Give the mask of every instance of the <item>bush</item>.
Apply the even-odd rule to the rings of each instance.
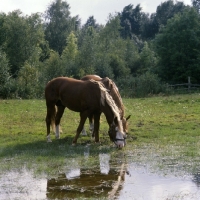
[[[157,75],[153,74],[149,72],[145,72],[147,73],[141,75],[141,76],[136,77],[128,76],[130,77],[121,78],[116,81],[117,86],[118,85],[120,92],[120,94],[124,97],[145,97],[161,93],[165,93],[167,90],[167,86],[161,82]]]

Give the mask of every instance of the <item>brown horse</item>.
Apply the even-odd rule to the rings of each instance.
[[[122,122],[120,116],[120,111],[116,105],[113,99],[106,89],[102,83],[97,81],[92,80],[86,81],[78,80],[71,78],[63,77],[59,77],[50,81],[46,86],[45,90],[45,94],[47,110],[46,120],[47,134],[47,141],[50,142],[50,125],[55,126],[56,130],[56,137],[60,138],[59,137],[59,128],[60,120],[66,107],[73,111],[80,113],[80,122],[75,136],[73,140],[73,144],[76,144],[77,140],[87,118],[92,115],[94,116],[94,130],[95,142],[99,142],[99,123],[101,111],[105,114],[109,128],[109,135],[112,141],[121,149],[125,144],[125,134],[122,127]]]
[[[120,110],[120,117],[122,121],[123,129],[124,132],[127,133],[128,133],[128,127],[127,122],[130,117],[130,114],[126,119],[124,116],[125,110],[124,112],[124,107],[121,96],[118,89],[116,85],[112,80],[107,77],[105,78],[101,78],[100,76],[96,75],[87,75],[83,77],[80,79],[85,81],[93,79],[93,80],[102,82],[115,102],[115,103],[118,107]],[[93,131],[93,116],[89,116],[90,131]],[[84,127],[82,132],[85,133]],[[94,134],[91,135],[94,136]]]

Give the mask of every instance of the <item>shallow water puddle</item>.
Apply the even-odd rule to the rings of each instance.
[[[123,187],[119,193],[119,199],[124,199],[147,200],[173,200],[177,199],[186,200],[196,200],[200,199],[200,189],[198,186],[198,181],[193,178],[188,176],[183,178],[179,177],[170,176],[170,175],[165,176],[149,173],[146,167],[139,167],[135,164],[131,164],[128,168],[131,173],[131,176],[125,176],[125,180],[123,184]]]
[[[176,177],[170,174],[166,176],[153,173],[148,169],[148,165],[144,165],[136,163],[131,163],[127,164],[122,162],[117,158],[111,158],[109,154],[100,154],[98,158],[99,160],[99,166],[92,168],[83,168],[79,166],[69,169],[64,173],[58,175],[58,177],[47,179],[36,179],[32,173],[23,168],[20,172],[13,171],[1,175],[0,180],[0,200],[15,199],[35,199],[41,200],[46,199],[64,199],[87,198],[91,197],[94,198],[98,198],[105,197],[109,199],[113,198],[117,199],[136,200],[170,200],[168,199],[195,200],[200,199],[200,187],[199,189],[200,177],[198,173],[194,176]]]
[[[16,199],[25,200],[31,199],[29,200],[42,199],[46,199],[46,179],[36,179],[31,172],[26,170],[27,169],[23,169],[19,172],[20,171],[12,171],[8,173],[5,173],[0,176],[0,198],[1,200]]]

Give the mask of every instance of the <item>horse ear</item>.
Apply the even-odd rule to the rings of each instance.
[[[126,119],[126,122],[131,116],[130,114]]]

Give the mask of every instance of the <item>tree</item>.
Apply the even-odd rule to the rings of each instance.
[[[76,78],[80,78],[83,76],[87,74],[94,74],[95,72],[95,61],[97,49],[97,41],[98,35],[95,30],[92,26],[89,26],[86,30],[86,31],[83,38],[81,46],[79,47],[78,62],[78,75],[77,73],[78,77]]]
[[[94,19],[94,16],[90,16],[87,20],[83,27],[90,27],[90,26],[94,28],[95,29],[97,29],[99,26],[100,25],[96,23],[96,19]]]
[[[132,38],[132,36],[134,33],[137,37],[138,36],[140,35],[140,31],[141,21],[143,13],[141,11],[142,9],[139,3],[134,9],[132,4],[127,5],[129,6],[124,7],[124,8],[122,12],[123,13],[119,13],[120,17],[121,25],[123,28],[121,31],[121,36],[124,38]]]
[[[200,17],[196,10],[192,8],[188,8],[182,13],[178,14],[173,18],[169,20],[165,28],[163,28],[161,32],[157,36],[155,40],[155,45],[156,49],[155,50],[159,58],[159,65],[158,72],[162,79],[170,83],[176,83],[185,82],[188,76],[192,77],[192,82],[198,82],[199,78],[200,70]]]
[[[70,17],[70,7],[68,3],[64,1],[60,0],[54,0],[48,8],[45,14],[46,23],[45,26],[45,37],[48,42],[49,42],[50,48],[57,52],[61,55],[64,48],[65,48],[66,44],[66,39],[72,31],[75,31],[79,29],[80,23],[78,16],[74,17]]]
[[[4,18],[4,22],[2,23],[1,30],[4,34],[0,35],[1,38],[0,41],[4,41],[2,45],[3,50],[6,54],[9,61],[11,70],[11,74],[15,77],[17,77],[17,73],[27,60],[29,60],[32,56],[38,50],[40,43],[44,41],[44,34],[41,22],[41,18],[38,14],[34,14],[30,16],[22,16],[22,15],[21,11],[17,10],[10,13],[5,17]]]
[[[24,66],[21,68],[18,74],[17,83],[18,81],[18,95],[23,98],[33,98],[37,97],[37,94],[36,89],[38,84],[38,80],[37,69],[29,64],[28,62],[25,62]]]
[[[45,60],[44,64],[43,62],[42,73],[42,78],[39,78],[43,80],[42,81],[43,85],[47,84],[47,82],[56,77],[60,76],[64,76],[65,74],[65,70],[63,65],[62,64],[60,57],[58,53],[54,51],[52,51],[51,50],[49,59]]]
[[[200,13],[200,0],[192,0],[192,4],[195,9]]]
[[[125,55],[124,58],[125,59],[127,68],[129,68],[132,75],[135,76],[136,76],[138,69],[140,65],[139,66],[140,58],[140,57],[138,49],[133,40],[128,39],[127,41],[126,39],[126,45],[124,55]]]
[[[184,12],[183,11],[185,8],[185,6],[183,2],[176,2],[176,3],[175,5],[173,0],[169,0],[167,1],[166,1],[162,3],[157,7],[156,14],[156,20],[159,25],[159,26],[164,25],[164,26],[166,25],[168,20],[170,19],[176,14],[180,12]]]
[[[140,55],[140,63],[139,63],[140,65],[138,70],[137,71],[138,74],[143,74],[147,72],[151,72],[155,70],[154,69],[157,63],[157,58],[156,60],[155,54],[149,47],[148,43],[146,42],[144,42],[144,47],[143,47],[141,52]]]
[[[173,0],[167,0],[159,5],[157,8],[156,13],[153,13],[149,16],[148,14],[144,14],[144,12],[142,16],[140,31],[141,31],[141,37],[145,40],[153,39],[155,36],[159,31],[162,26],[166,26],[168,20],[174,17],[174,15],[180,13],[178,12],[183,12],[183,11],[185,8],[186,7],[183,2],[181,2],[177,1],[175,4]]]
[[[63,67],[64,65],[65,70],[65,74],[68,76],[72,76],[76,74],[76,68],[75,70],[76,64],[76,59],[78,55],[78,52],[77,39],[74,33],[72,32],[71,32],[67,39],[67,45],[63,51],[61,56],[62,62]]]
[[[5,53],[0,49],[0,96],[1,98],[5,98],[9,97],[10,89],[9,84],[11,76],[10,77],[9,69],[10,71],[8,60]]]
[[[149,40],[154,39],[155,35],[159,32],[159,24],[157,22],[156,17],[156,13],[154,13],[149,16],[149,14],[144,14],[142,18],[141,25],[141,38],[144,40]]]

